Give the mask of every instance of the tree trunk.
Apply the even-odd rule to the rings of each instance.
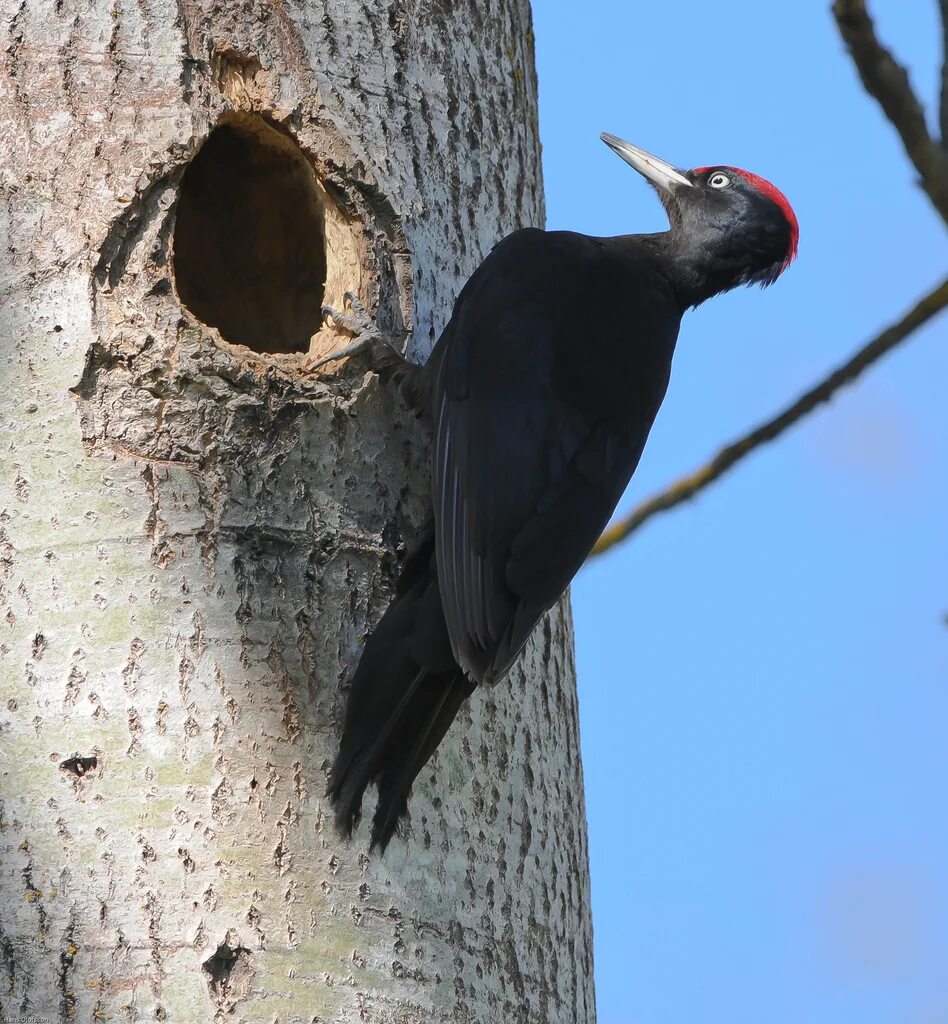
[[[305,360],[346,340],[320,323],[319,307],[354,287],[416,359],[425,359],[463,281],[500,236],[543,219],[532,37],[527,0],[351,0],[40,2],[6,2],[2,100],[2,489],[0,496],[0,1014],[83,1021],[489,1021],[593,1021],[588,875],[570,619],[566,603],[545,619],[509,680],[475,696],[414,788],[410,825],[382,859],[366,854],[367,828],[345,843],[334,833],[324,795],[345,695],[362,640],[386,604],[401,552],[424,522],[428,437],[391,395],[353,361],[308,373]]]

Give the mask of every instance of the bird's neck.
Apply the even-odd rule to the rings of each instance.
[[[710,240],[691,237],[682,231],[673,229],[649,236],[660,271],[670,282],[684,309],[697,306],[712,297],[735,287],[746,279],[741,253],[730,254],[711,247]]]

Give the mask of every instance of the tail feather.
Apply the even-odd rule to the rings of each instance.
[[[359,819],[365,788],[377,781],[380,796],[373,823],[372,844],[384,851],[405,811],[412,783],[442,739],[473,686],[454,661],[444,621],[433,562],[433,543],[427,542],[406,564],[394,600],[369,638],[354,677],[348,700],[340,748],[331,772],[328,793],[335,808],[337,826],[348,836]]]
[[[336,823],[348,837],[361,812],[361,804],[364,791],[375,775],[385,752],[385,745],[424,676],[424,672],[419,670],[385,720],[381,722],[375,735],[370,734],[362,722],[359,730],[364,736],[359,745],[349,743],[349,749],[341,748],[332,772],[329,793],[336,806]]]
[[[395,832],[399,821],[407,812],[408,797],[414,781],[441,742],[464,702],[474,689],[474,685],[459,671],[452,677],[436,680],[439,695],[429,697],[427,724],[415,730],[416,738],[407,754],[381,775],[378,781],[379,797],[373,823],[371,846],[379,848],[383,853]]]

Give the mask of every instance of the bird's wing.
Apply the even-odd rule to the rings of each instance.
[[[604,396],[590,395],[589,381],[575,386],[563,373],[601,356],[592,345],[587,353],[576,351],[576,330],[593,333],[609,324],[579,322],[576,300],[551,286],[571,269],[556,264],[547,276],[525,273],[522,262],[548,263],[542,240],[532,236],[518,244],[516,234],[495,249],[465,288],[442,340],[433,403],[435,435],[433,485],[439,587],[454,654],[462,668],[476,680],[497,678],[508,669],[543,612],[554,604],[582,563],[609,518],[638,461],[667,381],[656,381],[657,400],[647,399],[639,414],[615,416]],[[608,364],[592,371],[592,378],[612,373]],[[623,399],[635,404],[635,386]]]

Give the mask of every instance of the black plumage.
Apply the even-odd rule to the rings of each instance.
[[[796,221],[785,198],[763,179],[731,167],[705,168],[685,174],[620,140],[603,136],[609,145],[656,186],[670,216],[669,232],[596,239],[571,232],[518,231],[499,243],[469,279],[426,366],[401,368],[434,430],[431,530],[403,567],[394,600],[367,641],[348,700],[343,736],[328,788],[342,829],[352,831],[368,783],[377,782],[379,794],[371,841],[384,849],[406,807],[410,787],[477,683],[496,681],[508,671],[542,614],[558,600],[602,532],[637,465],[667,387],[681,317],[687,308],[740,283],[771,283],[792,258],[796,247]]]

